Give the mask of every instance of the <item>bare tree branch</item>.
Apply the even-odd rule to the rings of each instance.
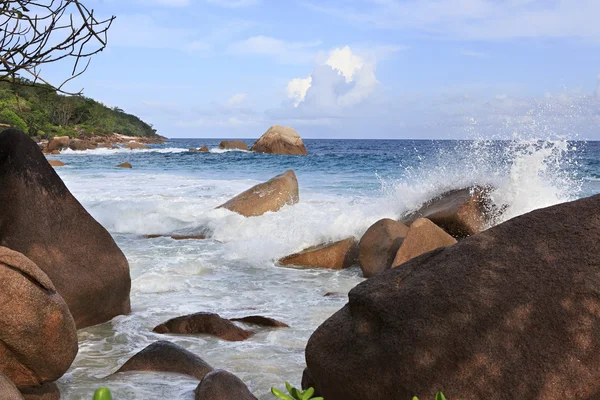
[[[64,94],[80,94],[82,92],[70,93],[63,90],[64,85],[85,72],[90,62],[89,58],[105,49],[107,44],[107,33],[116,17],[97,19],[94,10],[90,10],[78,0],[0,0],[0,80],[18,84],[23,74],[32,77],[34,84],[39,81]],[[52,85],[40,76],[43,65],[66,59],[73,59],[73,68],[70,76],[58,85]],[[82,59],[88,59],[86,63],[79,63]]]

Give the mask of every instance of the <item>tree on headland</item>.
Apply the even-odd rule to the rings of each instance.
[[[57,91],[64,93],[63,88],[65,84],[86,71],[92,56],[104,50],[107,44],[107,33],[115,17],[100,19],[79,0],[5,0],[0,3],[0,81],[22,85],[28,83],[42,83]],[[70,76],[61,83],[54,85],[42,78],[42,66],[63,60],[72,62]]]

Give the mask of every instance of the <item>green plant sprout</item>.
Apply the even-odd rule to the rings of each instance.
[[[435,397],[435,400],[446,400],[446,399],[442,392],[438,392]],[[419,400],[417,396],[414,396],[412,400]]]
[[[271,393],[276,397],[281,400],[324,400],[323,397],[311,397],[314,393],[314,388],[310,388],[304,391],[291,386],[287,381],[285,384],[289,395],[288,395],[274,387],[271,388]]]
[[[112,400],[112,396],[111,392],[108,388],[104,387],[100,387],[102,388],[97,389],[94,394],[93,400]]]

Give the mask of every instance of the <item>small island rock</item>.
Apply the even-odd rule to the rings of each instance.
[[[250,150],[256,152],[287,155],[304,155],[308,154],[303,142],[298,133],[293,128],[275,125],[270,127],[265,134],[254,143]]]
[[[236,196],[217,208],[224,208],[240,214],[247,217],[255,216],[259,216],[269,211],[277,211],[286,205],[296,204],[299,200],[299,195],[298,182],[295,174],[293,170],[289,170],[284,173],[275,177],[268,181],[255,186]]]

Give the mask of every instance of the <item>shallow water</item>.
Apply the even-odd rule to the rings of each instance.
[[[64,399],[89,399],[97,386],[110,386],[116,399],[191,398],[198,382],[187,377],[159,374],[122,374],[106,378],[135,353],[156,340],[170,340],[199,355],[216,368],[227,369],[243,379],[259,399],[271,399],[269,388],[287,381],[299,386],[304,365],[304,348],[310,335],[321,323],[346,303],[347,296],[323,297],[326,292],[346,293],[363,280],[357,267],[338,272],[277,267],[274,260],[320,242],[357,236],[381,217],[395,218],[429,198],[446,190],[475,183],[494,184],[493,201],[508,205],[504,220],[538,208],[600,192],[600,144],[596,142],[534,141],[505,142],[461,141],[305,140],[310,155],[304,157],[280,156],[216,150],[217,140],[176,140],[141,151],[118,150],[68,151],[56,157],[68,165],[57,170],[76,198],[111,233],[129,260],[132,279],[132,314],[79,332],[80,351],[70,371],[58,382]],[[258,333],[245,342],[227,342],[206,336],[167,336],[151,333],[153,327],[173,317],[201,311],[215,312],[227,318],[257,314],[273,317],[289,324],[289,329],[254,328]],[[216,207],[245,189],[288,169],[294,169],[299,179],[301,203],[260,217],[246,218]],[[168,238],[144,239],[147,234],[195,233],[211,231],[213,239],[177,241]],[[208,144],[212,153],[188,153],[187,149]],[[134,170],[120,169],[113,166],[125,161],[132,162]]]

